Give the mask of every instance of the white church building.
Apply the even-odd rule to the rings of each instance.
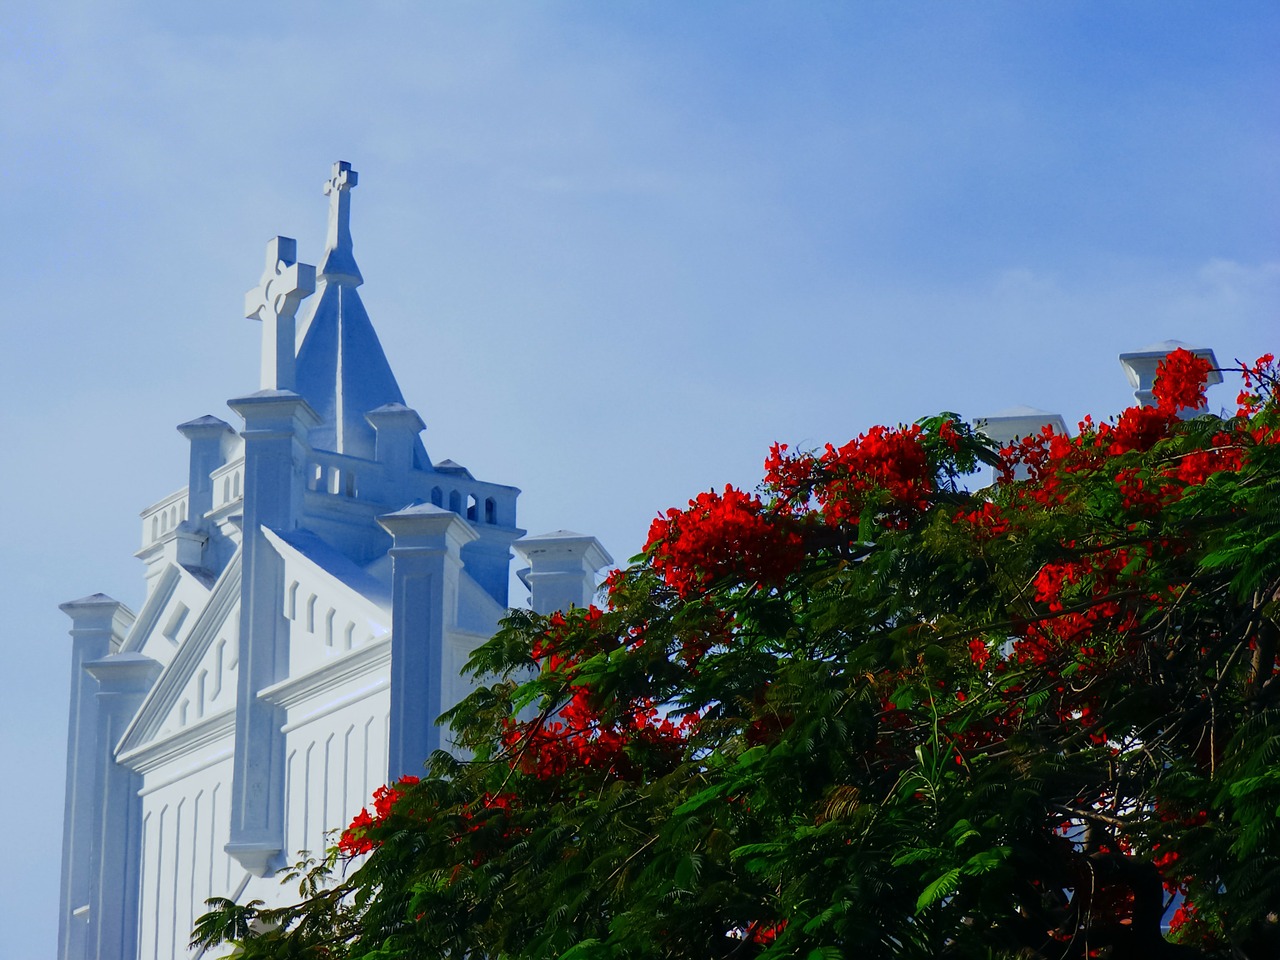
[[[328,236],[318,268],[297,261],[295,240],[278,236],[268,244],[263,278],[247,297],[245,314],[263,325],[260,388],[228,401],[243,427],[206,415],[177,426],[190,445],[184,484],[143,511],[140,558],[145,565],[145,597],[138,611],[100,593],[61,605],[72,622],[72,670],[58,960],[164,960],[193,956],[186,943],[209,896],[280,903],[291,893],[274,875],[304,850],[321,853],[329,831],[347,824],[378,784],[421,770],[426,756],[447,743],[434,719],[468,690],[459,669],[505,616],[512,547],[524,558],[532,608],[545,612],[592,600],[599,571],[613,562],[596,539],[563,531],[531,539],[517,526],[516,487],[477,479],[453,461],[432,462],[419,436],[425,425],[402,395],[357,291],[363,280],[353,254],[349,218],[356,172],[340,161],[325,186],[329,199]]]

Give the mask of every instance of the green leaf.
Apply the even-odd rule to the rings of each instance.
[[[916,908],[917,915],[921,913],[930,905],[951,895],[958,888],[961,875],[961,868],[952,868],[944,873],[927,886],[917,899]]]
[[[938,860],[944,852],[937,848],[918,848],[902,851],[893,857],[891,865],[897,867],[922,862],[932,862]]]
[[[1007,861],[1013,850],[1007,846],[1003,846],[980,852],[971,856],[961,868],[963,873],[968,876],[978,876],[992,871],[998,868]]]
[[[692,891],[702,870],[704,859],[700,854],[692,853],[680,860],[675,873],[675,884],[678,889],[684,891]]]
[[[701,808],[710,802],[724,795],[731,788],[729,783],[719,783],[701,791],[675,808],[672,816],[682,816],[693,812]]]
[[[597,957],[605,957],[609,954],[603,950],[602,942],[595,938],[589,938],[578,943],[560,955],[559,960],[590,960]]]

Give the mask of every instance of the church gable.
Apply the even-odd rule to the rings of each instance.
[[[141,629],[136,629],[126,643],[126,647],[164,664],[171,662],[190,635],[203,610],[209,602],[212,592],[210,584],[194,576],[182,566],[173,565],[165,571],[153,595],[144,606]]]
[[[390,630],[390,598],[387,586],[314,535],[303,531],[292,531],[288,535],[264,529],[264,535],[283,562],[283,615],[288,624],[288,678],[296,678],[323,667],[328,663],[387,636]]]
[[[227,713],[235,704],[241,574],[241,565],[237,556],[227,567],[214,586],[202,608],[187,615],[190,625],[184,638],[141,706],[120,743],[118,753],[123,758],[154,742],[175,736],[205,718]],[[172,596],[165,609],[176,610]]]
[[[166,666],[172,660],[190,632],[197,618],[198,612],[207,604],[211,585],[177,564],[167,564],[149,586],[147,599],[121,647],[121,652],[140,653]]]

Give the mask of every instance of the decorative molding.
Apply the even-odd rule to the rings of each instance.
[[[241,574],[240,554],[237,550],[211,591],[208,603],[201,611],[195,624],[129,725],[119,746],[121,755],[135,753],[162,730],[164,721],[176,705],[183,690],[240,598]],[[151,617],[153,625],[159,612]]]
[[[181,574],[176,566],[169,566],[163,571],[150,591],[120,648],[120,652],[136,651],[155,632],[160,616],[176,589]]]
[[[388,634],[352,650],[349,654],[333,659],[317,669],[297,677],[291,677],[261,690],[258,695],[260,699],[288,709],[298,706],[329,688],[370,674],[389,663],[391,658],[391,636]],[[289,727],[296,727],[298,722],[291,721]],[[352,699],[358,700],[369,693],[365,693]]]
[[[233,707],[224,711],[196,721],[168,736],[148,742],[117,755],[117,762],[141,774],[147,774],[187,754],[193,754],[230,735],[234,730],[235,711]],[[194,764],[183,769],[181,773],[164,781],[147,782],[142,794],[152,792],[231,756],[231,743],[227,743],[225,751],[214,754],[201,755]]]

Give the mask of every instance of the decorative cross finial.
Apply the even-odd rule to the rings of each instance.
[[[362,283],[362,277],[353,255],[350,228],[350,190],[358,184],[358,174],[347,161],[334,162],[331,178],[325,183],[324,192],[330,199],[329,219],[325,255],[320,265],[319,274],[324,279],[356,287]]]
[[[296,262],[296,240],[285,237],[276,237],[267,243],[265,268],[258,286],[247,293],[245,301],[246,317],[263,321],[263,341],[261,375],[261,390],[293,390],[296,386],[295,315],[301,300],[315,291],[316,267]]]
[[[336,161],[333,167],[333,174],[325,186],[325,194],[329,195],[335,190],[348,190],[358,185],[358,173],[352,169],[350,163],[345,161]]]

